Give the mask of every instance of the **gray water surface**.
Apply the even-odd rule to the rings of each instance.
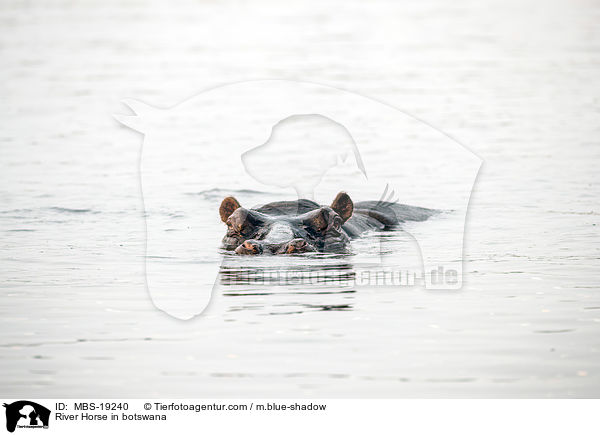
[[[599,200],[600,122],[600,4],[592,1],[506,1],[336,2],[328,0],[285,5],[273,1],[178,2],[172,5],[135,2],[0,2],[0,389],[6,397],[596,397],[600,392]],[[459,140],[484,160],[472,197],[465,235],[465,284],[460,291],[431,291],[418,287],[354,287],[349,278],[368,263],[373,245],[388,251],[394,259],[414,252],[402,232],[372,235],[353,243],[353,255],[343,257],[234,259],[226,264],[206,313],[188,322],[178,321],[155,309],[144,284],[145,228],[138,170],[141,136],[119,125],[110,115],[123,110],[118,101],[131,96],[165,108],[217,84],[264,78],[303,80],[351,90],[396,106]],[[215,216],[214,231],[225,232],[216,212],[222,197],[233,191],[244,204],[266,203],[286,195],[266,189],[247,192],[229,184],[226,169],[209,191],[189,192],[208,204],[205,212]],[[323,270],[329,278],[306,287],[291,280],[265,285],[248,282],[248,274],[271,269],[296,271]],[[453,217],[448,214],[412,229],[423,233]],[[222,261],[218,246],[199,246],[199,253]]]

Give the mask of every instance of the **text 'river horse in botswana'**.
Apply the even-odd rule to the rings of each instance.
[[[310,200],[284,201],[270,203],[257,208],[246,209],[233,197],[226,197],[222,202],[219,210],[222,221],[227,224],[227,232],[223,240],[223,248],[244,255],[269,253],[274,254],[290,254],[308,252],[328,252],[341,253],[348,252],[350,238],[357,237],[369,230],[393,230],[406,221],[424,221],[439,211],[383,201],[364,201],[354,204],[346,192],[340,192],[329,206],[322,206]]]

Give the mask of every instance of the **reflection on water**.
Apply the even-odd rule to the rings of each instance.
[[[306,255],[279,257],[252,257],[252,264],[247,264],[248,257],[226,256],[220,269],[219,282],[223,288],[222,295],[229,297],[244,297],[240,304],[230,303],[227,312],[254,311],[259,315],[280,315],[300,314],[310,311],[348,311],[353,309],[355,273],[353,264],[348,261],[349,255],[311,254]]]
[[[333,286],[337,287],[347,285],[355,280],[355,272],[351,263],[326,264],[316,264],[291,264],[284,266],[252,266],[223,264],[220,269],[220,283],[225,286],[254,285],[277,286],[304,286],[308,284],[321,287],[326,286]]]

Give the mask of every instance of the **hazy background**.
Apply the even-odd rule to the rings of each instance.
[[[598,397],[600,386],[599,210],[600,110],[600,5],[597,1],[365,2],[314,1],[285,5],[280,2],[179,2],[175,5],[134,2],[0,2],[0,389],[6,397],[212,397],[221,396],[360,397]],[[117,124],[111,115],[125,110],[118,102],[128,96],[165,108],[208,88],[235,81],[271,78],[309,81],[354,91],[400,108],[458,139],[485,161],[473,194],[465,239],[465,286],[461,291],[444,293],[413,289],[373,289],[324,295],[316,289],[275,288],[268,295],[244,295],[244,289],[219,288],[207,315],[188,322],[177,321],[154,309],[144,284],[144,224],[138,170],[141,136]],[[215,181],[214,190],[200,193],[218,203],[229,187]],[[266,202],[262,193],[240,192],[242,203]]]

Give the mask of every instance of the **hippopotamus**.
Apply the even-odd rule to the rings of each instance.
[[[406,221],[424,221],[439,211],[435,210],[384,201],[365,201],[354,203],[346,192],[340,192],[329,206],[323,206],[311,200],[280,201],[249,209],[241,206],[237,199],[231,196],[224,199],[219,208],[220,218],[227,226],[227,232],[222,241],[222,248],[240,255],[273,254],[294,254],[308,252],[323,252],[344,253],[349,252],[349,239],[357,237],[370,230],[393,230]]]

